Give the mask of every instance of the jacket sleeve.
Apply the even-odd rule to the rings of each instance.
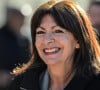
[[[21,83],[23,79],[23,76],[21,75],[17,76],[16,76],[10,85],[7,90],[22,90],[20,89],[21,87]]]

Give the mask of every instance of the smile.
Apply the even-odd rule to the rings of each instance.
[[[56,53],[60,51],[60,48],[54,47],[56,48],[47,48],[43,49],[43,52],[47,55],[55,54]]]

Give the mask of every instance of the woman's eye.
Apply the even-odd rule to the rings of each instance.
[[[61,30],[55,30],[55,33],[65,33]]]
[[[37,31],[36,34],[44,34],[46,32],[42,31]]]

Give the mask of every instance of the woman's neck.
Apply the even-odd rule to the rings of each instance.
[[[69,65],[65,66],[61,64],[59,65],[53,65],[49,67],[48,66],[48,70],[50,75],[50,80],[51,78],[50,83],[50,87],[55,88],[53,89],[52,90],[63,90],[64,87],[68,85],[68,84],[72,78],[74,74],[73,73],[72,64],[67,64]],[[58,88],[59,89],[57,89],[57,88]]]

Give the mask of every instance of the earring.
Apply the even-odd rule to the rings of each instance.
[[[76,47],[77,49],[81,47],[80,46],[79,44],[76,44]]]

